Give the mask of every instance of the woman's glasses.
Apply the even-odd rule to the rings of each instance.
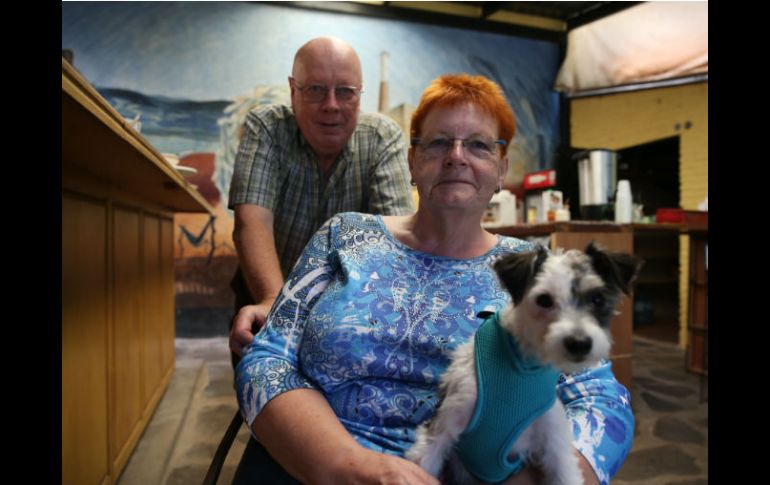
[[[460,141],[462,145],[465,155],[477,160],[486,161],[494,161],[498,156],[498,145],[504,145],[507,143],[503,140],[497,140],[480,137],[473,137],[465,139],[461,138],[453,138],[442,136],[436,136],[431,138],[425,139],[418,137],[412,138],[411,143],[419,149],[425,157],[430,158],[445,157],[453,148],[456,141]]]
[[[310,103],[320,103],[327,97],[331,88],[321,85],[313,85],[303,86],[293,80],[294,86],[302,95],[303,101]],[[359,97],[363,90],[352,86],[339,86],[333,88],[336,100],[341,103],[354,103]]]

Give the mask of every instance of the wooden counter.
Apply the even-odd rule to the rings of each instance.
[[[173,212],[214,212],[204,198],[173,169],[146,139],[125,124],[123,119],[77,71],[62,59],[62,484],[115,484],[168,383],[174,370],[174,317]]]
[[[525,224],[492,228],[486,228],[491,232],[514,237],[546,236],[558,232],[593,232],[597,233],[616,232],[674,232],[684,234],[708,234],[708,224],[689,224],[659,223],[643,224],[639,223],[627,224],[616,224],[611,222],[597,221],[569,221],[538,224]]]
[[[685,234],[690,236],[690,247],[691,263],[689,267],[690,280],[689,295],[688,329],[690,336],[688,343],[688,370],[697,371],[707,359],[707,272],[704,267],[702,255],[708,238],[708,224],[615,224],[610,222],[592,221],[572,221],[540,224],[529,224],[492,228],[487,228],[490,232],[521,238],[550,236],[550,246],[552,250],[558,247],[566,249],[583,249],[592,240],[610,250],[631,253],[635,253],[634,238],[645,234]],[[630,389],[632,380],[633,291],[629,298],[623,296],[618,307],[619,313],[611,323],[611,332],[614,342],[611,358],[615,375],[618,380]]]

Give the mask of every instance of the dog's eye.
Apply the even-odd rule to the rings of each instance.
[[[543,295],[540,295],[536,298],[535,303],[539,306],[543,308],[549,308],[553,307],[554,303],[552,298],[550,295],[546,294],[541,294]]]
[[[605,300],[604,296],[600,293],[595,293],[591,295],[590,300],[593,305],[597,307],[601,307],[605,304]]]

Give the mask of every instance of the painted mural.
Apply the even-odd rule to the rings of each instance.
[[[551,89],[558,70],[558,49],[555,44],[503,35],[338,14],[248,2],[62,2],[62,48],[71,51],[74,65],[123,116],[141,121],[141,132],[160,152],[176,154],[181,163],[198,171],[188,179],[216,209],[215,215],[175,215],[175,245],[177,288],[177,332],[182,337],[190,327],[198,334],[224,334],[233,307],[229,282],[237,262],[231,237],[233,222],[227,199],[241,125],[249,109],[263,103],[289,103],[288,81],[294,52],[309,39],[327,34],[346,39],[358,52],[362,62],[364,86],[361,110],[390,114],[405,130],[424,87],[435,77],[451,71],[485,75],[501,85],[516,114],[518,131],[507,153],[512,164],[505,185],[516,190],[526,172],[552,167],[558,143],[558,94]]]

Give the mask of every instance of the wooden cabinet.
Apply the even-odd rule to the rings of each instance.
[[[156,406],[174,370],[173,212],[213,212],[207,201],[164,161],[161,155],[140,135],[125,127],[122,117],[64,60],[62,64],[62,484],[115,484]]]
[[[107,336],[108,302],[107,235],[107,208],[104,203],[65,194],[62,198],[62,433],[62,483],[100,484],[106,482],[109,476],[108,421]]]

